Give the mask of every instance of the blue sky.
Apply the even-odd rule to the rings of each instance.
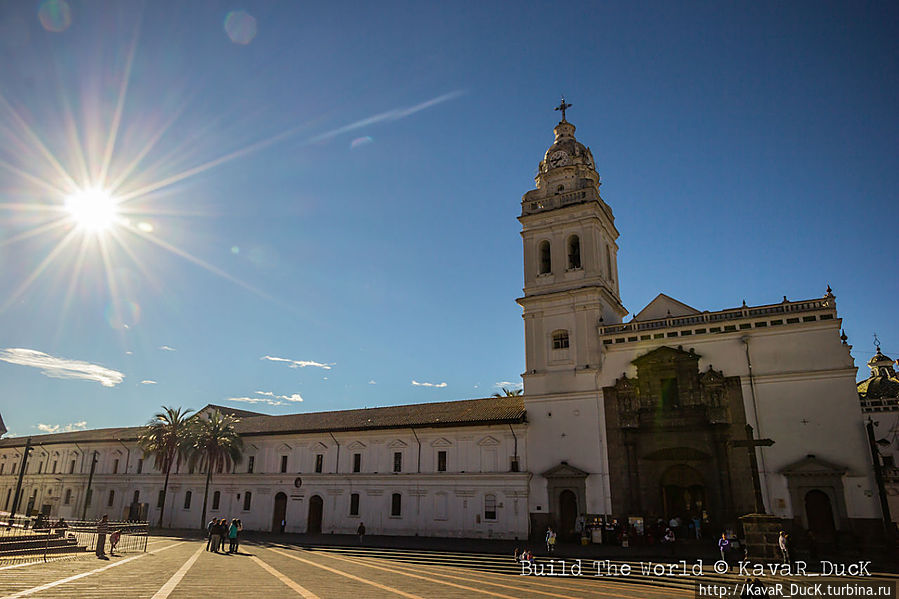
[[[623,302],[633,315],[661,291],[701,310],[817,297],[830,285],[863,374],[876,330],[887,353],[899,354],[899,327],[894,316],[899,174],[899,9],[895,3],[509,3],[89,2],[52,0],[0,4],[0,411],[12,433],[141,424],[163,404],[197,408],[212,402],[277,414],[488,396],[502,383],[517,383],[524,368],[523,328],[515,298],[521,294],[520,198],[529,188],[559,116],[551,110],[565,93],[579,140],[592,148],[620,234],[619,268]],[[102,181],[121,199],[122,223],[98,239],[75,228],[62,207],[74,184],[87,187]]]

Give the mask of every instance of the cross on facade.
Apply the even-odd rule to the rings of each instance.
[[[562,115],[562,121],[565,122],[566,120],[566,110],[572,106],[572,104],[566,102],[563,95],[560,105],[554,108],[555,111],[561,111]]]
[[[753,428],[749,423],[745,426],[746,434],[746,440],[734,440],[730,441],[730,445],[734,447],[746,447],[749,457],[755,496],[755,512],[761,514],[766,513],[762,496],[758,464],[755,447],[767,447],[773,445],[774,441],[770,439],[755,439]]]

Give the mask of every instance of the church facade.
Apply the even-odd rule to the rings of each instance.
[[[716,529],[733,525],[742,514],[766,510],[799,527],[832,536],[841,533],[865,536],[879,527],[880,511],[855,380],[856,370],[829,287],[823,297],[703,312],[662,294],[627,322],[619,291],[618,236],[612,209],[600,195],[600,179],[591,150],[577,141],[563,105],[553,142],[540,161],[535,188],[522,196],[520,217],[524,264],[524,293],[518,300],[524,321],[526,365],[523,396],[285,416],[243,413],[240,426],[247,448],[242,466],[213,476],[209,514],[241,518],[248,529],[270,530],[284,521],[287,532],[353,532],[361,521],[372,534],[523,538],[554,526],[564,536],[573,534],[579,515],[638,519],[703,518]],[[24,474],[21,507],[70,518],[142,514],[153,522],[161,501],[162,477],[144,459],[136,445],[137,427],[45,435],[31,439],[36,449]],[[165,526],[199,527],[204,475],[181,471],[171,477]],[[8,510],[20,468],[25,439],[0,439],[0,503]]]

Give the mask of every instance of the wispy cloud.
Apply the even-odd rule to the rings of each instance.
[[[67,432],[71,432],[81,430],[85,430],[87,426],[87,421],[78,421],[80,422],[71,423],[63,425],[57,424],[52,425],[40,423],[37,426],[38,430],[48,433]]]
[[[269,391],[257,391],[254,392],[254,396],[246,397],[232,397],[227,399],[227,401],[233,401],[257,404],[265,404],[275,406],[287,405],[287,403],[295,403],[302,402],[303,398],[297,392],[290,395],[279,395]]]
[[[158,348],[159,350],[168,351],[172,352],[177,351],[176,349],[167,345],[163,345]]]
[[[425,382],[419,382],[413,379],[410,383],[414,386],[428,387],[437,388],[443,388],[448,386],[446,382],[437,383]]]
[[[434,106],[461,96],[465,93],[461,90],[456,90],[415,105],[410,107],[395,109],[380,113],[354,122],[311,138],[309,142],[314,143],[330,139],[342,134],[379,123],[398,120]]]
[[[375,380],[373,379],[368,382],[369,385],[375,385],[377,384]]]
[[[39,368],[44,375],[52,378],[69,379],[79,379],[97,382],[106,387],[113,387],[122,382],[125,377],[123,373],[92,363],[52,356],[36,350],[21,348],[7,348],[0,351],[0,360],[14,364]]]
[[[259,359],[264,360],[287,363],[290,368],[296,368],[315,367],[330,370],[335,363],[323,363],[306,360],[294,360],[285,358],[266,355]]]
[[[157,384],[157,382],[153,380],[143,380],[142,379],[141,384],[146,385],[153,385]]]

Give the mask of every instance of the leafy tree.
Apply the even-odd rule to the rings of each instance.
[[[520,389],[510,389],[503,387],[502,389],[502,393],[497,392],[492,395],[492,397],[508,397],[521,396],[524,390]]]
[[[144,458],[152,456],[154,460],[154,467],[158,470],[165,473],[165,480],[159,518],[159,527],[163,528],[163,518],[170,474],[173,467],[177,468],[186,456],[186,441],[188,441],[190,409],[167,407],[163,406],[163,412],[156,413],[146,426],[144,432],[139,435],[138,442],[144,453]]]
[[[200,527],[205,528],[209,488],[213,471],[229,471],[234,464],[240,463],[243,455],[243,442],[234,427],[240,420],[230,415],[226,415],[216,410],[210,413],[208,417],[200,417],[194,418],[191,424],[190,439],[190,453],[188,457],[188,464],[192,468],[206,469],[207,474]]]

